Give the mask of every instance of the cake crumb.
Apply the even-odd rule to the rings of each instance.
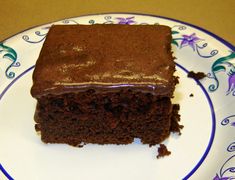
[[[172,113],[171,122],[170,131],[174,133],[178,132],[179,134],[180,136],[181,134],[181,128],[182,130],[184,126],[179,124],[180,118],[179,112],[180,108],[179,104],[173,104],[173,108]]]
[[[87,144],[83,142],[82,142],[78,144],[77,143],[76,147],[81,148],[85,146]]]
[[[194,93],[193,95],[192,93],[188,96],[193,97],[194,97]]]
[[[164,157],[165,156],[169,156],[171,153],[164,144],[160,144],[160,147],[158,149],[158,153],[157,158]]]
[[[36,132],[42,131],[41,130],[40,124],[35,124],[35,128]]]
[[[202,72],[197,72],[195,73],[194,71],[190,71],[190,73],[189,71],[187,77],[197,79],[195,80],[200,80],[206,77],[206,74]]]

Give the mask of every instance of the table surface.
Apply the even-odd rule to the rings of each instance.
[[[163,0],[99,0],[69,0],[65,1],[51,0],[10,0],[4,1],[2,0],[0,6],[0,42],[17,33],[31,27],[62,19],[88,14],[111,12],[130,12],[151,14],[169,17],[196,25],[208,30],[221,37],[232,44],[235,45],[235,0],[228,0],[224,1],[218,0]]]

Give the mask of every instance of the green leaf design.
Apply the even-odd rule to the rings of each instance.
[[[171,43],[177,46],[178,48],[179,45],[177,41],[176,40],[178,39],[172,39]],[[172,31],[172,35],[179,34],[179,32],[177,31]]]
[[[227,69],[223,66],[216,66],[218,67],[214,67],[213,71],[215,72],[222,71],[220,70],[224,71]]]
[[[179,46],[177,41],[173,39],[172,39],[171,43],[177,46],[178,47]]]
[[[211,78],[214,79],[215,82],[213,84],[209,85],[209,90],[212,92],[218,89],[219,85],[219,81],[217,77],[216,73],[220,71],[226,71],[226,62],[228,65],[228,61],[234,58],[235,58],[235,52],[231,52],[228,56],[222,57],[216,60],[213,64],[211,68],[212,73],[211,74]],[[233,72],[233,70],[230,70],[230,72]],[[230,62],[229,64],[233,66]]]
[[[180,34],[179,33],[178,31],[172,31],[172,35],[176,34]]]
[[[3,43],[0,43],[0,47],[3,49],[0,51],[5,52],[12,55],[12,60],[16,60],[17,58],[17,54],[14,49],[11,48],[2,44]]]
[[[213,72],[217,72],[218,70],[217,69],[223,68],[223,64],[222,66],[223,63],[228,61],[234,58],[235,58],[235,52],[231,52],[231,54],[225,57],[220,58],[214,62],[212,66],[212,70]]]
[[[18,61],[16,64],[17,59],[17,55],[16,51],[12,48],[7,46],[2,43],[0,43],[0,53],[2,54],[2,58],[6,58],[12,61],[10,65],[6,68],[5,73],[6,77],[12,79],[10,78],[14,78],[15,77],[15,73],[11,71],[12,66],[13,67],[20,66],[20,64]]]
[[[11,54],[7,53],[9,54],[6,54],[2,57],[5,58],[10,58],[8,59],[12,60],[16,58]]]
[[[9,51],[10,55],[11,53],[15,60],[16,58],[17,60],[17,55],[15,51],[16,50],[14,50],[11,48],[7,47],[8,53]]]

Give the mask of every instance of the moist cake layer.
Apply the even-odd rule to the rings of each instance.
[[[78,145],[82,143],[90,143],[107,144],[111,143],[120,144],[131,143],[134,138],[140,138],[143,143],[152,144],[158,144],[167,137],[168,137],[171,130],[172,108],[170,99],[166,97],[156,97],[149,93],[145,94],[140,92],[136,93],[130,90],[122,91],[118,93],[102,93],[98,94],[93,91],[95,90],[88,90],[88,91],[75,94],[72,93],[54,96],[43,97],[38,101],[37,112],[35,119],[37,123],[37,130],[42,131],[42,140],[47,143],[66,143],[74,145]]]

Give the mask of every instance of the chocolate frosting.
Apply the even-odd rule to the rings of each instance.
[[[152,93],[163,96],[171,96],[175,86],[175,78],[173,75],[175,67],[171,51],[171,30],[169,27],[160,25],[68,25],[53,25],[50,29],[43,46],[38,59],[36,65],[33,75],[33,86],[31,90],[32,96],[37,98],[49,94],[60,94],[68,92],[76,92],[85,91],[89,89],[95,89],[96,92],[117,91],[123,88],[129,88],[133,90]]]

